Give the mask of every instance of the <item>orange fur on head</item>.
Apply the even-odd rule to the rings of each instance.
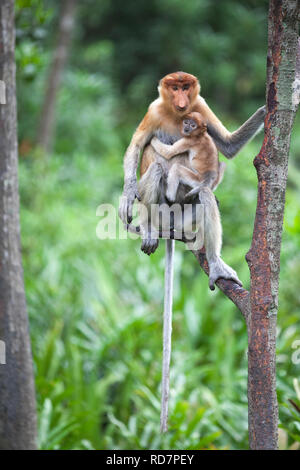
[[[176,72],[167,75],[160,80],[158,89],[161,97],[167,107],[177,114],[185,112],[188,112],[191,106],[195,101],[200,91],[200,85],[198,79],[193,75],[183,72]]]

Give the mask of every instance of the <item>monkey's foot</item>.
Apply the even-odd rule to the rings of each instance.
[[[239,279],[236,272],[229,266],[220,258],[216,258],[215,260],[209,263],[209,286],[211,290],[212,290],[216,289],[214,285],[217,280],[221,278],[231,280],[235,282],[242,287],[242,283]]]
[[[160,240],[151,238],[145,238],[147,239],[142,239],[142,242],[141,249],[145,254],[150,255],[155,252],[158,246]]]

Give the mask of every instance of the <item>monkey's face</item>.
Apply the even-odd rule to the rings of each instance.
[[[198,80],[192,75],[182,72],[176,72],[168,75],[161,80],[159,90],[161,95],[163,99],[173,110],[177,114],[182,114],[188,111],[189,106],[195,99],[199,92],[200,88]]]
[[[193,112],[188,114],[184,117],[184,118],[182,122],[181,133],[184,137],[188,136],[192,136],[195,137],[202,134],[206,132],[207,128],[206,124],[201,114],[197,112]]]
[[[192,119],[187,119],[187,118],[183,120],[182,125],[182,135],[184,136],[188,136],[192,134],[198,127],[196,122]]]
[[[173,82],[175,83],[171,85],[168,88],[170,98],[174,108],[175,108],[176,112],[182,113],[186,112],[190,103],[190,99],[189,99],[191,84],[189,83],[184,83],[182,84],[177,82]]]

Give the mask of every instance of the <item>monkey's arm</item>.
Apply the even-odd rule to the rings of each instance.
[[[131,223],[132,219],[132,209],[135,198],[141,200],[138,192],[136,172],[141,151],[150,140],[153,134],[155,123],[152,114],[149,110],[135,132],[124,156],[124,185],[123,192],[119,208],[119,215],[124,224]]]
[[[202,97],[201,99],[201,111],[207,120],[208,133],[212,136],[217,147],[224,156],[228,158],[233,158],[249,140],[255,136],[255,134],[261,130],[263,126],[265,114],[265,106],[258,109],[239,129],[232,133],[227,130],[211,110]]]
[[[171,159],[172,157],[182,153],[186,152],[190,147],[188,139],[182,138],[176,142],[172,145],[168,145],[161,142],[160,141],[157,137],[153,137],[151,141],[151,144],[155,151],[162,156],[167,159]]]

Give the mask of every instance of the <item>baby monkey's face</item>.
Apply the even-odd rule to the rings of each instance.
[[[202,135],[207,129],[207,127],[205,121],[200,113],[196,112],[192,112],[185,116],[182,121],[181,133],[183,137],[191,136],[196,137]]]
[[[182,135],[186,136],[191,135],[193,131],[195,131],[198,127],[198,126],[195,120],[191,119],[185,118],[182,123]]]

